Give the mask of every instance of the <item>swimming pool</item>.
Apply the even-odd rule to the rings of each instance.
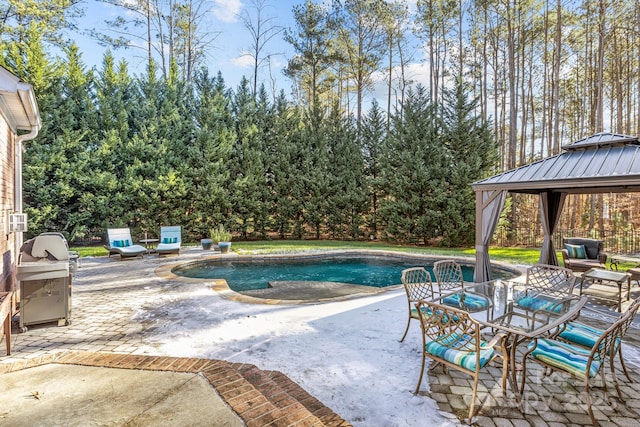
[[[430,271],[435,259],[416,259],[399,256],[397,257],[342,253],[310,256],[288,257],[250,257],[246,259],[198,261],[181,265],[172,269],[173,274],[185,277],[207,279],[225,279],[229,288],[237,292],[268,288],[270,282],[291,281],[309,281],[342,283],[382,288],[399,284],[402,270],[410,267],[423,266]],[[494,278],[514,278],[514,272],[503,268],[493,267]],[[473,281],[474,265],[461,263],[465,281]]]

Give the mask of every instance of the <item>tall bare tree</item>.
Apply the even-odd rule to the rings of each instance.
[[[455,43],[456,36],[457,18],[460,13],[458,2],[454,0],[417,0],[417,6],[416,27],[417,35],[426,42],[428,51],[427,60],[429,67],[429,89],[430,95],[435,102],[439,102],[439,94],[447,76],[447,59],[449,55],[449,45]]]
[[[406,63],[408,59],[406,51],[406,42],[409,19],[408,8],[406,4],[398,1],[394,1],[386,5],[388,12],[385,13],[385,28],[387,40],[388,69],[387,86],[387,127],[390,123],[393,85],[394,79],[394,71],[398,69],[399,104],[402,105],[407,84],[407,78],[405,73]],[[397,59],[394,57],[397,53]]]
[[[205,0],[185,0],[181,3],[173,3],[173,0],[169,0],[172,12],[171,16],[166,18],[168,27],[168,37],[164,38],[165,44],[169,46],[169,51],[172,56],[171,60],[175,58],[182,71],[184,80],[192,81],[195,69],[199,66],[204,65],[207,53],[214,43],[220,33],[209,28],[206,24],[210,3]]]
[[[255,101],[257,92],[259,68],[265,64],[269,64],[273,53],[265,53],[266,45],[283,31],[282,27],[276,24],[276,18],[265,14],[269,5],[268,0],[249,0],[252,8],[246,9],[241,13],[240,18],[244,26],[251,35],[251,44],[248,51],[243,54],[250,56],[253,62],[252,92]]]
[[[106,21],[107,31],[92,30],[91,35],[102,44],[117,49],[144,49],[151,70],[155,68],[150,65],[157,61],[164,76],[168,78],[171,64],[175,61],[180,67],[184,78],[191,80],[194,70],[199,65],[203,65],[219,34],[207,21],[209,17],[210,0],[98,0],[118,7],[127,13]]]

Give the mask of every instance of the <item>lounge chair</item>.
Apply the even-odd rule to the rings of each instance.
[[[181,246],[181,226],[161,226],[160,237],[159,242],[157,246],[156,251],[159,255],[162,255],[174,253],[179,254]]]
[[[129,228],[116,228],[112,229],[107,229],[108,245],[103,246],[109,251],[109,258],[111,255],[118,254],[122,258],[126,258],[142,256],[147,252],[146,248],[140,245],[134,244]]]

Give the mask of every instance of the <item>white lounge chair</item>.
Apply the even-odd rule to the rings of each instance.
[[[159,242],[155,251],[160,255],[175,253],[178,255],[181,247],[181,226],[161,226],[160,237]]]
[[[146,248],[140,245],[134,244],[129,228],[116,228],[112,229],[107,229],[108,245],[105,245],[105,249],[109,250],[109,257],[114,254],[119,254],[121,258],[143,256],[146,252]]]

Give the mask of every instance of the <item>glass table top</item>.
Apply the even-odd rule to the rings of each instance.
[[[452,301],[451,296],[456,294],[457,307],[473,313],[473,317],[481,323],[487,326],[527,337],[535,337],[557,326],[578,316],[580,311],[587,301],[587,296],[548,294],[542,292],[527,290],[526,284],[510,281],[497,280],[471,285],[434,299],[436,303],[454,306],[446,301]],[[472,301],[475,303],[467,305],[467,301]],[[478,305],[478,300],[486,302]],[[481,304],[486,308],[480,309]]]

